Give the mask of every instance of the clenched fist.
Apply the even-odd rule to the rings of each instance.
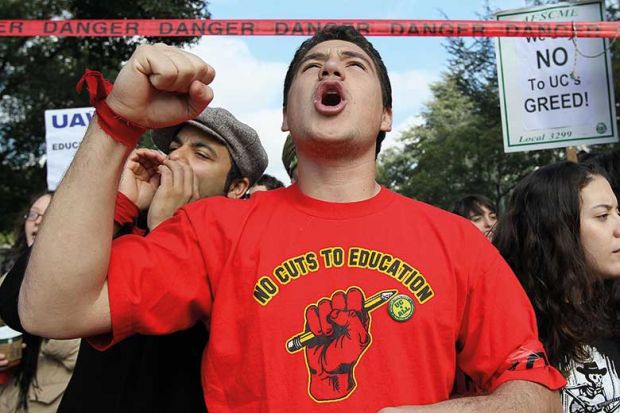
[[[203,111],[213,98],[213,92],[209,86],[215,75],[214,69],[198,57],[175,47],[159,44],[153,45],[142,45],[137,48],[116,78],[113,89],[106,99],[107,104],[117,114],[128,120],[145,128],[151,129],[174,125],[193,118]]]
[[[354,368],[364,351],[370,343],[369,322],[368,312],[364,308],[364,293],[357,288],[351,287],[345,292],[341,291],[335,292],[331,299],[323,299],[318,304],[309,306],[306,311],[306,319],[307,329],[313,333],[315,337],[312,343],[306,346],[306,357],[310,375],[310,393],[317,400],[323,401],[340,399],[347,396],[355,387]]]

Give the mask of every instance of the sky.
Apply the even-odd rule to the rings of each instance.
[[[285,72],[296,49],[305,38],[300,36],[205,36],[195,45],[187,48],[215,68],[217,75],[212,85],[215,97],[211,106],[225,107],[239,119],[256,129],[269,156],[269,165],[266,172],[288,184],[289,180],[281,161],[281,151],[286,134],[280,131],[282,116],[282,88]],[[260,0],[210,0],[208,8],[214,19],[434,19],[478,19],[484,8],[484,0],[373,0],[316,0],[308,1]],[[431,98],[429,85],[440,79],[448,64],[442,38],[390,37],[371,37],[371,41],[381,54],[389,72],[393,91],[393,130],[387,136],[384,147],[397,145],[400,133],[417,122],[426,102]],[[488,0],[492,10],[506,10],[525,7],[525,0]]]

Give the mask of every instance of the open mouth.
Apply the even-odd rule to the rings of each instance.
[[[314,101],[316,110],[323,115],[332,116],[341,112],[346,105],[346,98],[341,82],[327,81],[321,83],[318,87],[315,93],[315,97]]]
[[[321,102],[323,105],[330,106],[337,106],[341,101],[342,100],[340,94],[336,91],[328,91],[322,98]]]

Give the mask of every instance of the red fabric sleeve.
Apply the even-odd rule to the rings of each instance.
[[[121,225],[121,226],[133,223],[139,214],[139,209],[137,205],[126,196],[126,195],[119,191],[116,196],[116,201],[114,215],[114,221]]]
[[[116,239],[113,243],[108,275],[108,291],[112,323],[112,334],[90,338],[89,340],[97,349],[105,349],[135,333],[146,334],[166,334],[189,328],[198,321],[207,318],[211,310],[212,296],[202,249],[198,238],[185,210],[181,209],[170,219],[165,221],[146,237],[128,235]]]
[[[470,279],[470,289],[462,320],[459,342],[461,349],[457,357],[458,366],[484,391],[491,392],[505,382],[512,380],[524,380],[538,383],[552,390],[561,389],[566,383],[564,377],[555,369],[549,365],[543,346],[539,340],[535,315],[529,300],[516,277],[497,251],[490,245],[483,245],[478,260],[481,264]]]

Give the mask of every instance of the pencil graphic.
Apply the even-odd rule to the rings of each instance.
[[[364,301],[364,308],[368,313],[388,302],[398,291],[396,290],[385,290],[375,294]],[[288,352],[293,353],[301,349],[307,345],[309,341],[316,337],[312,332],[308,331],[308,332],[298,334],[287,341],[286,346]]]

